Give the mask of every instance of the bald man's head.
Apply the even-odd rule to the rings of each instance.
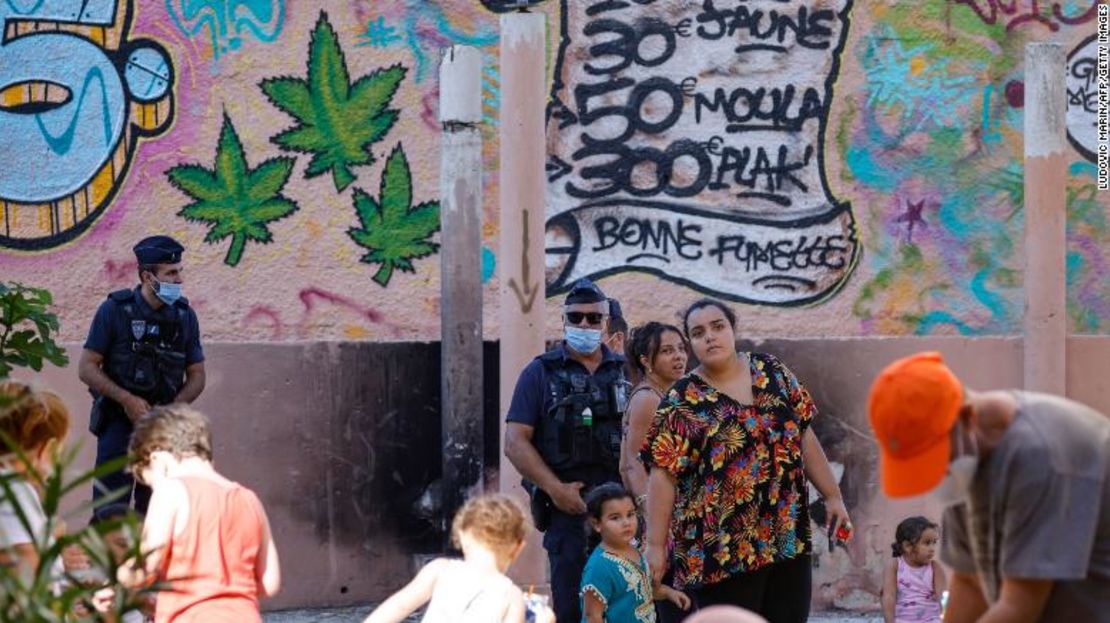
[[[739,607],[718,605],[702,609],[685,619],[685,623],[768,623],[763,617]]]

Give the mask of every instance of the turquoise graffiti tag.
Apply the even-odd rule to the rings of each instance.
[[[261,42],[272,43],[280,34],[285,20],[285,0],[166,0],[167,11],[179,30],[191,38],[207,28],[214,59],[218,59],[222,54],[238,50],[242,45],[244,34],[248,33]]]

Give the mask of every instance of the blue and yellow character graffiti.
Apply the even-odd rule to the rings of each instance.
[[[0,0],[0,163],[0,249],[41,251],[51,249],[78,237],[104,213],[123,180],[140,137],[157,135],[167,128],[173,114],[173,65],[165,49],[153,41],[128,38],[133,0]]]

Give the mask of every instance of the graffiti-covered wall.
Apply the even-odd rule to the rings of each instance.
[[[1017,334],[1021,316],[1023,45],[1031,40],[1056,40],[1068,45],[1069,206],[1068,293],[1072,332],[1101,334],[1110,331],[1110,294],[1102,284],[1107,246],[1106,199],[1095,194],[1095,1],[691,0],[646,1],[554,0],[541,6],[550,16],[547,251],[548,293],[557,296],[578,276],[597,276],[635,320],[668,315],[700,292],[740,302],[751,333],[804,335]],[[187,244],[187,290],[210,340],[436,339],[438,332],[438,189],[437,64],[441,48],[459,42],[482,50],[488,169],[482,270],[490,337],[496,334],[498,20],[477,2],[256,0],[1,0],[0,10],[0,266],[4,277],[51,286],[64,308],[64,335],[77,341],[103,292],[135,282],[130,245],[145,234],[167,232]]]
[[[434,71],[445,30],[470,31],[480,27],[437,7],[409,13],[402,2],[380,15],[381,3],[295,3],[284,0],[175,0],[159,4],[126,0],[5,0],[0,3],[0,161],[0,261],[3,277],[50,286],[63,307],[64,337],[79,340],[96,305],[109,290],[137,282],[131,245],[146,234],[167,233],[186,244],[186,293],[198,311],[208,340],[433,339],[437,328],[438,182]],[[405,39],[392,35],[394,19],[410,21]],[[496,33],[483,23],[485,45],[496,41]]]
[[[643,5],[606,2],[563,2],[563,28],[549,131],[552,211],[558,214],[549,225],[556,278],[548,289],[564,291],[579,277],[640,270],[709,294],[754,304],[797,305],[829,299],[847,281],[858,257],[858,241],[850,205],[834,198],[828,185],[823,159],[829,107],[849,22],[850,2],[781,4],[767,15],[745,3],[726,8],[707,3],[660,2]]]

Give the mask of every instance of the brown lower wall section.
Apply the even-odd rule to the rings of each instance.
[[[414,502],[439,472],[439,350],[437,344],[351,342],[347,343],[208,344],[208,385],[197,405],[213,419],[218,469],[258,491],[267,508],[282,558],[286,586],[267,608],[360,603],[380,599],[409,579],[413,553],[435,551],[441,542],[436,527],[413,512]],[[865,406],[869,380],[891,359],[920,350],[939,349],[966,383],[977,388],[1018,387],[1022,378],[1022,348],[1020,338],[894,338],[884,339],[762,340],[753,347],[779,355],[809,387],[822,412],[815,425],[831,461],[844,467],[841,485],[858,531],[848,548],[829,555],[824,538],[816,539],[814,606],[819,609],[834,607],[866,609],[876,608],[882,568],[897,521],[909,514],[940,514],[925,500],[891,501],[878,493],[875,450],[866,421]],[[1078,337],[1068,340],[1068,394],[1109,413],[1110,338]],[[86,431],[89,399],[72,366],[44,371],[39,380],[62,394],[75,416],[71,442],[85,442],[85,465],[92,465],[92,440]],[[487,440],[497,431],[495,376],[487,376]],[[496,375],[496,344],[486,344],[486,375]],[[79,347],[70,347],[70,357],[76,362]],[[487,455],[500,455],[491,443]]]

